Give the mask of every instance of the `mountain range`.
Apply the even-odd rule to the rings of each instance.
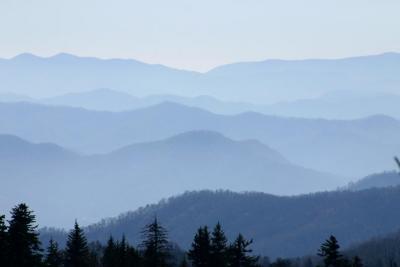
[[[195,131],[178,135],[164,140],[131,145],[106,154],[83,156],[51,144],[32,144],[14,136],[0,135],[0,162],[2,187],[0,189],[0,209],[5,210],[21,201],[29,203],[38,213],[44,225],[65,226],[70,218],[77,218],[85,224],[128,210],[186,191],[202,189],[227,189],[237,191],[252,191],[259,190],[275,194],[286,195],[334,189],[344,183],[340,178],[294,165],[277,152],[255,140],[234,141],[214,132],[204,131]],[[74,208],[65,211],[65,206]]]
[[[197,130],[206,130],[218,132],[234,140],[255,139],[277,151],[293,163],[304,167],[347,177],[349,182],[370,174],[395,168],[392,158],[400,149],[400,141],[398,137],[400,130],[400,121],[387,116],[380,115],[354,120],[333,120],[290,118],[264,115],[252,112],[243,113],[236,115],[219,115],[200,109],[166,102],[151,107],[123,112],[105,112],[91,111],[79,108],[59,107],[25,103],[0,103],[0,133],[15,135],[32,142],[50,142],[80,153],[108,153],[119,148],[135,143],[148,142],[164,139],[185,132]]]
[[[232,115],[250,111],[262,113],[268,115],[273,115],[291,117],[332,119],[355,119],[380,114],[391,116],[396,118],[400,118],[400,112],[398,108],[400,104],[400,95],[395,94],[373,93],[365,93],[350,91],[335,91],[315,98],[303,99],[292,101],[281,102],[267,105],[255,104],[244,102],[234,102],[222,101],[213,97],[204,95],[195,97],[185,97],[174,95],[154,95],[143,97],[136,97],[126,93],[103,88],[84,92],[76,93],[70,93],[52,97],[36,99],[30,97],[12,94],[0,94],[0,102],[26,102],[59,106],[76,107],[100,111],[110,111],[119,112],[148,107],[168,101],[192,107],[196,107],[219,114]]]
[[[160,65],[147,64],[135,60],[117,59],[104,59],[79,57],[65,53],[46,58],[40,57],[30,54],[22,54],[10,59],[0,59],[0,70],[1,92],[10,92],[37,97],[49,97],[61,94],[81,92],[99,88],[109,88],[139,96],[146,96],[154,94],[171,94],[185,96],[207,95],[229,101],[242,101],[254,103],[270,104],[280,101],[290,101],[307,98],[317,97],[329,92],[341,90],[351,90],[359,92],[398,93],[400,82],[400,55],[396,53],[387,53],[378,55],[331,60],[318,59],[302,60],[269,60],[257,62],[247,62],[224,65],[204,73],[173,69]]]

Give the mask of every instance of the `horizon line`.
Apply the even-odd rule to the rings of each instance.
[[[51,59],[64,56],[82,59],[93,59],[105,61],[130,61],[138,63],[143,64],[154,66],[159,66],[171,69],[202,74],[205,74],[221,67],[226,66],[239,64],[260,63],[271,61],[293,62],[310,61],[327,61],[342,60],[360,58],[381,56],[388,55],[400,55],[400,51],[388,51],[384,52],[359,55],[336,57],[315,57],[293,58],[269,58],[257,60],[253,60],[235,61],[216,65],[204,71],[201,71],[193,69],[183,68],[172,66],[167,64],[159,63],[152,63],[144,61],[139,59],[127,57],[103,57],[99,56],[83,55],[66,52],[60,52],[49,55],[40,55],[35,53],[29,52],[22,52],[10,57],[0,57],[0,60],[14,60],[20,57],[24,56],[28,56],[40,59]]]

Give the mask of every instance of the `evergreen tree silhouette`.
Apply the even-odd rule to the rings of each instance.
[[[8,259],[7,254],[8,244],[7,231],[7,227],[5,223],[5,215],[0,215],[0,266],[7,266],[7,261]]]
[[[23,267],[35,267],[41,265],[41,255],[40,240],[39,242],[35,216],[26,204],[22,203],[13,208],[11,212],[11,220],[9,221],[8,238],[8,254],[9,266],[14,267],[14,266]]]
[[[65,257],[65,267],[89,267],[89,258],[90,254],[86,238],[83,231],[75,220],[74,228],[69,234],[66,246]]]
[[[276,261],[271,264],[270,267],[290,267],[292,265],[290,261],[290,260],[279,258],[277,258]]]
[[[137,250],[133,247],[129,245],[127,246],[126,257],[126,262],[125,260],[126,265],[124,266],[129,267],[133,267],[142,266],[142,260]]]
[[[228,251],[227,243],[227,239],[223,230],[222,229],[221,224],[218,222],[216,226],[214,227],[211,238],[211,266],[214,267],[222,267],[227,266],[227,249]]]
[[[143,240],[141,245],[143,249],[143,259],[145,267],[162,267],[169,266],[170,252],[169,245],[167,237],[167,232],[158,222],[156,217],[153,222],[145,226],[142,232],[142,236]]]
[[[125,236],[123,235],[121,240],[122,241],[117,243],[117,260],[118,258],[117,266],[121,266],[122,267],[126,266],[127,256],[128,246],[126,242]]]
[[[318,253],[318,256],[323,257],[324,265],[326,267],[339,267],[344,264],[343,263],[343,257],[340,253],[339,251],[340,247],[336,238],[332,235],[321,245],[321,246]]]
[[[57,242],[56,242],[51,238],[48,245],[46,253],[46,257],[44,261],[44,265],[47,267],[61,267],[63,262],[62,255],[61,251],[59,250]]]
[[[107,244],[104,250],[102,259],[102,263],[103,267],[111,267],[116,266],[117,262],[117,249],[116,245],[112,236],[111,235],[107,242]]]
[[[353,257],[351,265],[351,267],[362,267],[364,266],[362,262],[361,258],[358,257],[358,256],[354,256],[356,257]]]
[[[89,267],[98,267],[102,266],[99,264],[101,263],[100,256],[102,252],[103,248],[103,247],[99,241],[95,241],[89,245],[89,257],[88,261],[89,263]]]
[[[205,227],[200,227],[195,235],[194,239],[192,243],[191,248],[188,253],[188,257],[194,267],[207,267],[211,266],[211,243],[210,234],[206,225]]]
[[[184,256],[180,264],[179,263],[179,267],[189,267],[188,263],[186,259],[186,255],[185,258]]]
[[[258,263],[259,257],[257,257],[249,255],[252,251],[249,247],[253,242],[252,240],[246,240],[241,233],[240,233],[234,242],[230,247],[229,250],[229,266],[232,267],[250,267],[259,266]]]

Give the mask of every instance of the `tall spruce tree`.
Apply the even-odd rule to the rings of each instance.
[[[111,235],[107,242],[107,244],[104,250],[102,260],[101,259],[103,267],[111,267],[116,266],[117,262],[117,249],[116,245],[112,236]]]
[[[8,238],[8,250],[7,248],[8,256],[9,266],[14,267],[14,266],[23,267],[35,267],[41,265],[41,253],[40,242],[38,238],[39,235],[37,231],[36,219],[33,213],[26,204],[22,203],[13,208],[11,212],[11,220],[9,221]]]
[[[7,266],[7,261],[8,259],[7,254],[8,244],[7,231],[7,227],[5,223],[5,215],[0,215],[0,266]]]
[[[44,262],[44,265],[47,267],[61,267],[63,262],[61,250],[60,252],[59,248],[57,242],[56,242],[51,238],[49,242],[49,244],[47,248],[46,255]]]
[[[89,267],[89,258],[90,254],[86,238],[83,231],[75,220],[74,228],[69,234],[66,246],[65,255],[65,267]]]
[[[117,262],[118,266],[124,267],[127,263],[127,259],[128,245],[127,245],[125,236],[123,234],[121,241],[119,242],[117,242],[117,256],[118,260]]]
[[[332,235],[321,245],[321,246],[318,253],[318,256],[323,257],[324,265],[326,267],[339,267],[343,265],[343,257],[339,251],[340,247],[336,238]]]
[[[251,240],[246,240],[241,233],[237,237],[234,242],[230,247],[229,250],[229,263],[228,263],[230,267],[254,267],[258,266],[259,257],[248,255],[253,251],[248,247],[254,242]]]
[[[188,257],[194,267],[207,267],[211,266],[211,243],[210,234],[206,225],[205,227],[200,227],[195,235],[194,239],[192,243],[191,248],[188,253]]]
[[[216,226],[214,228],[211,237],[211,265],[209,266],[216,267],[223,267],[227,266],[227,249],[228,251],[227,243],[227,239],[220,223],[218,222]]]
[[[164,227],[161,226],[156,217],[153,222],[145,226],[142,232],[142,236],[143,240],[141,246],[143,249],[143,262],[145,267],[164,267],[169,266],[170,257],[170,253],[169,244],[167,237],[167,232]]]

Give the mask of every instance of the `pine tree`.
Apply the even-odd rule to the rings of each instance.
[[[137,250],[133,247],[129,245],[127,246],[126,259],[126,267],[133,267],[142,266],[142,260]]]
[[[353,257],[351,265],[353,267],[362,267],[364,266],[362,262],[361,258],[358,257],[358,256],[354,256],[356,257]]]
[[[188,263],[186,259],[186,255],[185,258],[184,256],[180,264],[179,263],[179,267],[189,267]]]
[[[191,248],[188,253],[188,255],[189,259],[194,267],[207,267],[211,266],[211,243],[210,234],[208,230],[207,226],[203,227],[200,227],[197,232],[192,243]]]
[[[22,203],[13,208],[11,212],[11,220],[9,221],[8,240],[8,258],[10,266],[27,267],[35,267],[41,265],[41,255],[40,240],[39,242],[35,216],[26,204]]]
[[[111,235],[104,250],[103,256],[102,259],[102,263],[103,267],[111,267],[116,266],[117,258],[117,250],[116,245],[112,236]]]
[[[214,267],[222,267],[227,266],[227,239],[223,230],[222,229],[221,224],[218,222],[216,226],[214,228],[212,233],[211,242],[211,266]]]
[[[252,243],[254,241],[250,240],[246,240],[241,233],[240,233],[234,242],[230,247],[229,250],[229,266],[232,267],[251,267],[258,266],[257,262],[258,264],[259,257],[251,256],[248,254],[252,252],[252,250],[248,248]]]
[[[88,264],[89,267],[100,267],[101,261],[100,256],[103,250],[103,247],[99,241],[95,241],[95,242],[90,243],[88,247],[89,247],[89,251]]]
[[[126,240],[124,234],[121,241],[122,242],[117,242],[117,259],[118,259],[117,263],[118,265],[116,266],[120,266],[122,267],[126,266],[127,256],[128,244],[127,246]]]
[[[5,215],[0,215],[0,266],[7,266],[7,251],[8,245],[7,234],[7,227],[5,223]]]
[[[169,266],[170,251],[167,236],[167,232],[158,222],[156,217],[153,222],[145,226],[144,230],[142,231],[142,235],[143,241],[141,245],[143,249],[143,259],[145,267],[162,267]]]
[[[62,254],[59,250],[57,242],[56,242],[52,239],[50,239],[49,244],[47,248],[46,259],[45,257],[44,265],[47,267],[61,267],[62,265]]]
[[[323,259],[325,267],[339,267],[342,265],[343,261],[343,257],[340,253],[339,251],[340,247],[336,238],[332,235],[321,245],[321,246],[318,253],[318,256],[323,257]]]
[[[75,222],[74,229],[69,233],[66,248],[65,263],[65,267],[89,267],[89,250],[86,238],[83,231],[79,226],[77,222]]]

